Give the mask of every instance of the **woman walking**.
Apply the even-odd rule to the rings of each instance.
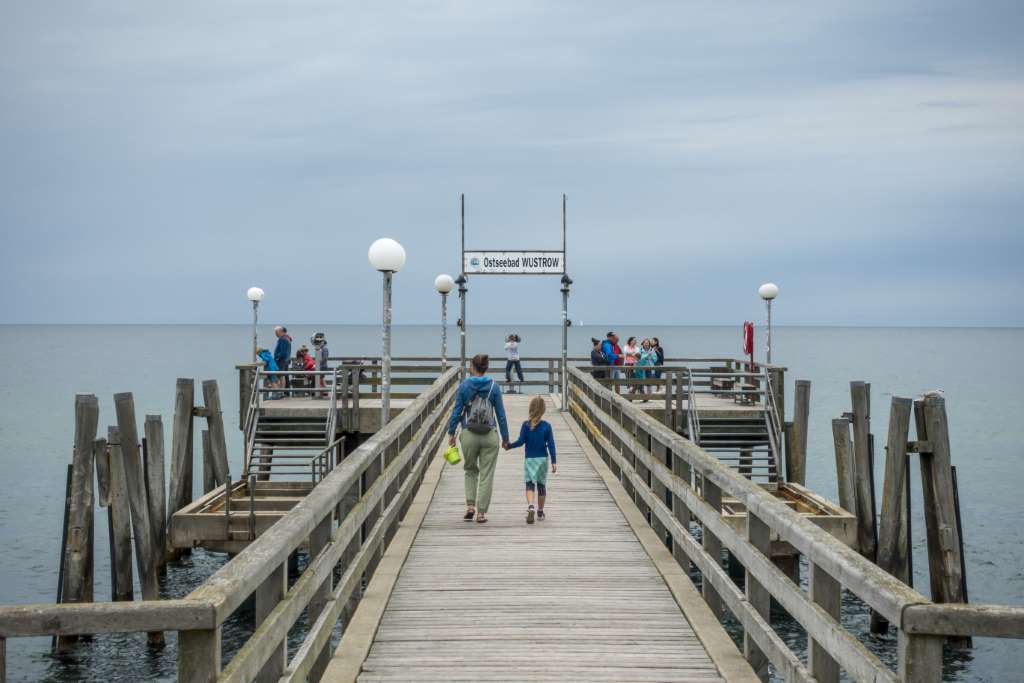
[[[507,446],[508,450],[525,446],[524,475],[526,492],[527,510],[526,524],[533,524],[536,518],[542,521],[546,518],[544,508],[547,492],[546,485],[547,481],[548,461],[549,456],[553,474],[557,471],[555,442],[551,425],[542,419],[546,407],[545,400],[540,396],[535,396],[531,401],[528,408],[529,419],[522,424],[519,438]],[[535,492],[537,497],[537,506],[535,511],[534,504],[534,496]]]
[[[507,449],[509,441],[507,422],[500,389],[495,381],[485,376],[489,366],[489,357],[485,354],[477,354],[471,360],[470,367],[472,375],[461,383],[456,393],[456,402],[448,423],[449,445],[454,446],[456,442],[456,431],[460,424],[462,428],[460,440],[464,465],[465,493],[467,509],[463,519],[469,522],[476,518],[477,523],[486,523],[493,487],[493,481],[499,445],[498,433],[500,429],[501,445]]]
[[[634,369],[640,356],[640,348],[637,344],[637,340],[635,336],[631,336],[627,340],[626,344],[623,350],[625,373],[627,380],[635,376]],[[637,388],[635,385],[629,387],[629,393],[636,393]]]

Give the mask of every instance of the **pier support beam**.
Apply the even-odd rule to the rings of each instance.
[[[842,589],[840,584],[826,572],[811,562],[809,568],[809,592],[811,600],[820,606],[835,620],[839,622],[841,615],[841,605]],[[819,683],[838,683],[840,671],[838,664],[817,641],[812,638],[811,645],[808,655],[808,664],[812,674]]]
[[[721,566],[722,543],[705,525],[702,531],[702,543],[704,548],[717,564]],[[703,497],[710,507],[719,512],[722,510],[721,489],[706,478],[702,478],[701,483]],[[720,617],[722,610],[722,602],[721,597],[706,578],[702,578],[702,593],[705,601],[715,616]]]
[[[255,629],[259,628],[271,612],[283,598],[287,589],[287,561],[277,567],[261,584],[255,594]],[[287,644],[284,639],[273,647],[274,651],[255,679],[256,683],[276,683],[283,673],[287,663]],[[313,619],[308,622],[313,624]]]
[[[805,485],[806,479],[806,461],[808,426],[811,382],[807,380],[797,380],[795,384],[794,401],[794,410],[791,437],[787,442],[787,447],[786,477],[787,481],[801,485]]]
[[[745,586],[747,600],[766,622],[770,624],[771,602],[771,596],[767,589],[748,571],[746,575]],[[748,511],[747,518],[747,536],[752,546],[763,554],[766,558],[771,559],[771,551],[770,528],[752,512]],[[769,677],[768,659],[764,652],[758,647],[750,634],[744,631],[744,655],[757,676],[763,681],[767,681]]]
[[[153,557],[157,569],[162,569],[166,564],[167,533],[164,442],[164,433],[161,415],[146,415],[144,424],[145,440],[145,479],[150,516],[153,529]]]
[[[877,555],[876,518],[874,504],[873,475],[870,450],[869,419],[870,404],[868,385],[860,381],[850,383],[853,414],[853,444],[855,483],[855,504],[858,523],[858,542],[860,554],[874,563]]]
[[[116,426],[109,426],[108,431],[109,503],[108,514],[110,535],[112,601],[130,601],[134,599],[133,582],[131,524],[127,484],[120,442],[120,431]]]
[[[898,637],[898,670],[899,680],[908,683],[931,683],[942,680],[942,658],[943,640],[942,636],[907,634],[900,630]]]

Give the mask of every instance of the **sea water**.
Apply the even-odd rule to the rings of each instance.
[[[1021,492],[1024,485],[1024,431],[1020,395],[1024,388],[1024,364],[1019,358],[1024,329],[783,327],[774,330],[774,361],[786,366],[787,416],[792,414],[793,380],[812,380],[806,485],[833,500],[837,499],[831,421],[850,409],[849,381],[871,382],[872,428],[882,455],[891,395],[915,397],[927,390],[942,389],[946,394],[953,462],[958,468],[970,602],[1024,605],[1024,524]],[[162,414],[169,446],[176,378],[215,379],[220,383],[232,473],[241,470],[236,363],[250,361],[251,328],[243,325],[183,326],[0,326],[0,345],[12,360],[0,378],[0,603],[47,603],[55,600],[66,471],[72,453],[74,393],[95,393],[100,401],[100,437],[115,420],[112,396],[116,392],[133,391],[140,426],[146,414]],[[177,656],[175,634],[169,632],[164,650],[149,650],[140,634],[101,635],[59,658],[49,655],[50,638],[11,639],[6,646],[10,681],[104,681],[175,680]],[[967,654],[946,656],[948,681],[1024,681],[1024,641],[975,639],[975,648]],[[740,328],[648,326],[616,328],[621,338],[658,336],[669,357],[737,357],[741,352]],[[470,327],[467,332],[468,353],[488,352],[498,357],[493,375],[500,374],[502,342],[508,333],[519,333],[523,357],[557,355],[561,346],[558,326]],[[294,326],[294,350],[317,331],[326,332],[332,356],[379,355],[381,338],[378,326]],[[224,563],[226,556],[200,551],[170,568],[160,587],[164,597],[183,597]],[[397,326],[393,333],[394,355],[434,355],[440,352],[440,326]],[[927,563],[920,493],[920,472],[912,467],[914,582],[918,590],[928,595]],[[867,612],[847,595],[844,607],[844,623],[887,662],[894,663],[895,637],[867,635]],[[95,599],[109,600],[110,574],[104,510],[96,509]],[[602,337],[609,329],[573,325],[569,331],[570,355],[588,356],[591,337]],[[251,627],[245,610],[224,627],[225,658],[235,652]],[[807,638],[793,622],[779,617],[774,625],[787,641],[799,645]],[[458,357],[458,329],[448,330],[449,354]],[[273,347],[273,336],[269,327],[260,329],[261,344]],[[876,457],[876,480],[881,487],[883,457]]]

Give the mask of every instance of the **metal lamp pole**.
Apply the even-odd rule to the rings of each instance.
[[[561,351],[561,371],[560,376],[561,404],[561,411],[566,411],[568,407],[567,390],[568,389],[567,362],[568,328],[570,324],[567,311],[570,288],[572,281],[568,274],[563,274],[561,280],[562,286],[561,290],[562,296],[562,328]]]
[[[466,286],[467,278],[463,272],[455,281],[458,286],[458,291],[460,302],[460,317],[459,321],[460,335],[460,379],[464,379],[466,375],[466,295],[468,290]]]
[[[388,238],[383,238],[375,241],[370,247],[368,257],[372,266],[383,274],[382,349],[381,399],[381,429],[388,423],[390,416],[391,360],[392,280],[393,274],[399,271],[405,263],[405,251],[398,242]]]
[[[775,284],[770,282],[762,285],[758,290],[759,296],[766,302],[767,314],[767,337],[766,362],[769,366],[772,361],[772,322],[771,318],[772,306],[772,302],[777,296],[779,292],[779,287]]]
[[[435,289],[441,294],[441,367],[443,373],[447,368],[447,296],[454,287],[455,282],[448,274],[440,274],[435,280]]]
[[[258,336],[257,332],[258,320],[258,306],[264,295],[264,291],[258,287],[251,287],[247,292],[247,297],[252,303],[253,308],[252,329],[252,362],[257,363],[257,355],[256,351],[258,343]]]

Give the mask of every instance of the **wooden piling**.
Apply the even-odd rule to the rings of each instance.
[[[144,600],[160,600],[154,555],[153,525],[149,515],[149,504],[147,499],[136,421],[133,395],[129,392],[114,394],[115,407],[121,438],[121,452],[127,486],[137,565]],[[158,646],[163,644],[164,638],[162,632],[149,632],[148,641],[150,645]]]
[[[217,487],[213,466],[213,457],[211,451],[210,435],[208,430],[201,430],[201,454],[203,478],[203,491],[204,495],[208,493]]]
[[[207,413],[206,417],[208,426],[213,469],[215,480],[221,482],[229,479],[229,471],[226,440],[217,380],[204,380],[202,384],[204,403]]]
[[[932,581],[933,601],[943,603],[966,602],[964,597],[960,539],[957,526],[951,468],[951,460],[947,417],[944,398],[940,396],[929,396],[914,405],[922,411],[926,435],[918,434],[919,441],[927,441],[929,451],[920,453],[924,515],[927,529],[929,566]],[[947,640],[952,647],[969,647],[969,638],[951,637]]]
[[[178,378],[176,385],[175,408],[172,430],[169,507],[167,513],[168,521],[174,513],[192,502],[191,490],[192,470],[192,443],[194,388],[194,381],[190,378]]]
[[[96,396],[89,394],[78,394],[75,398],[75,423],[72,480],[70,502],[68,506],[64,583],[61,593],[61,603],[79,603],[92,601],[89,563],[91,559],[93,508],[93,446],[98,424],[99,408]],[[58,640],[58,649],[63,649],[77,641],[77,636],[60,636]]]
[[[787,451],[787,481],[801,485],[806,483],[806,464],[807,442],[811,382],[807,380],[797,380],[795,384],[794,401],[794,409],[790,447]]]
[[[906,544],[906,534],[903,530],[906,524],[905,513],[907,504],[905,483],[907,448],[912,402],[909,398],[892,397],[886,449],[885,469],[878,535],[878,566],[904,582],[908,582],[908,561],[909,549]],[[888,629],[888,622],[876,613],[872,611],[870,628],[873,633],[885,633]]]
[[[110,478],[109,469],[109,460],[107,452],[107,440],[104,438],[97,438],[93,444],[93,457],[96,474],[97,487],[96,500],[100,507],[109,507],[109,482]]]
[[[155,566],[160,570],[166,563],[167,534],[164,443],[164,433],[161,415],[146,415],[144,429],[146,437],[146,483],[149,512],[154,534],[153,554]]]
[[[869,426],[869,392],[865,382],[855,381],[850,383],[853,414],[853,440],[855,500],[856,514],[858,522],[858,542],[860,554],[874,562],[877,556],[876,517],[874,505],[873,476],[871,465]]]
[[[109,502],[108,512],[110,532],[111,553],[112,601],[130,601],[134,599],[133,588],[132,550],[130,508],[128,500],[127,483],[120,444],[120,433],[117,427],[111,426],[108,430]]]
[[[67,545],[71,500],[72,483],[74,467],[71,463],[67,464],[64,506],[64,510],[61,527],[62,531],[58,554],[58,578],[55,603],[62,603],[67,563]],[[56,650],[58,642],[57,636],[55,634],[51,639],[51,650]]]
[[[844,418],[837,418],[832,420],[832,425],[835,453],[838,495],[840,506],[850,512],[856,514],[856,497],[854,480],[855,470],[853,456],[853,447],[850,435],[850,422]]]

